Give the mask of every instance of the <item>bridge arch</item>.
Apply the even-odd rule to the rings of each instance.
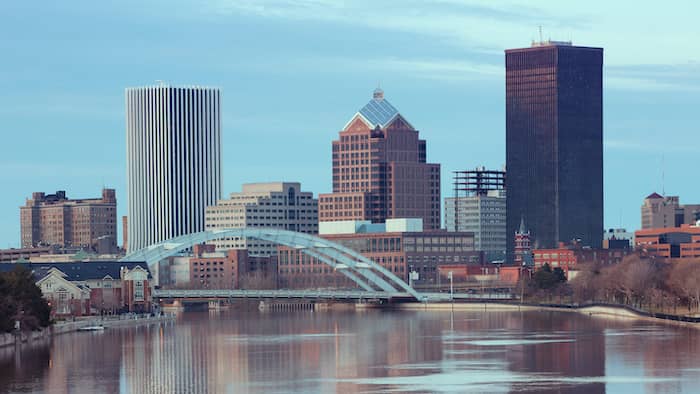
[[[407,293],[419,300],[422,298],[419,293],[390,271],[366,257],[342,245],[313,235],[285,230],[277,229],[262,229],[233,228],[202,231],[172,238],[149,246],[140,250],[132,252],[123,257],[120,261],[145,261],[150,266],[166,258],[174,255],[197,244],[228,237],[240,237],[253,238],[297,249],[306,254],[333,268],[350,279],[363,289],[368,292],[377,290],[390,293]]]

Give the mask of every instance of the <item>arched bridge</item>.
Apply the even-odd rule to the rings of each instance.
[[[401,279],[380,265],[353,250],[331,241],[308,234],[276,229],[258,229],[237,228],[233,229],[221,229],[204,231],[176,237],[128,254],[120,261],[145,261],[151,266],[163,259],[174,255],[197,244],[229,237],[243,237],[257,239],[297,249],[306,254],[319,260],[349,278],[368,294],[404,295],[421,301],[426,297],[417,292]]]

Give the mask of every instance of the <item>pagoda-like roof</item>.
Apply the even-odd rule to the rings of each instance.
[[[360,109],[346,125],[345,128],[355,119],[358,117],[372,129],[378,127],[384,129],[393,122],[396,118],[401,117],[407,125],[409,123],[400,114],[397,109],[384,98],[384,92],[378,87],[373,93],[373,97],[365,106]]]

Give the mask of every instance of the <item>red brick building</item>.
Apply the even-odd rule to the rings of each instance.
[[[631,249],[595,249],[588,247],[584,247],[576,243],[566,245],[561,242],[558,249],[537,249],[533,251],[535,269],[539,268],[547,264],[553,269],[559,267],[568,273],[569,269],[575,268],[578,264],[582,263],[593,262],[605,265],[616,264],[622,261],[623,258],[633,252]]]
[[[440,164],[426,164],[426,141],[419,139],[419,132],[385,99],[382,89],[376,89],[369,103],[352,118],[339,134],[339,139],[332,142],[333,193],[319,195],[319,221],[368,220],[378,224],[389,218],[422,218],[427,229],[440,229]]]
[[[17,264],[31,270],[44,297],[50,302],[53,316],[78,316],[94,314],[129,312],[146,312],[151,310],[151,275],[145,262],[95,261],[87,262],[35,263],[0,264],[0,271],[12,270]]]
[[[92,250],[101,254],[109,254],[118,252],[117,241],[116,194],[114,189],[103,189],[101,198],[81,199],[68,199],[64,190],[48,195],[42,192],[34,192],[31,199],[27,199],[25,206],[20,207],[21,231],[21,241],[23,249],[40,246],[57,245],[61,247],[79,247]]]
[[[189,259],[190,267],[190,275],[189,288],[196,289],[207,289],[276,288],[277,277],[276,256],[249,256],[247,249],[231,249],[226,252],[216,252],[214,244],[200,244],[193,247],[193,256]]]

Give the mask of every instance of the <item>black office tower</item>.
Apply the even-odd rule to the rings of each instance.
[[[582,244],[597,248],[601,247],[603,228],[603,112],[602,79],[603,49],[573,46],[568,42],[549,42],[535,43],[529,48],[506,50],[506,159],[508,176],[506,180],[507,204],[508,257],[512,262],[514,235],[524,217],[534,248],[555,248],[559,243],[580,239]]]

